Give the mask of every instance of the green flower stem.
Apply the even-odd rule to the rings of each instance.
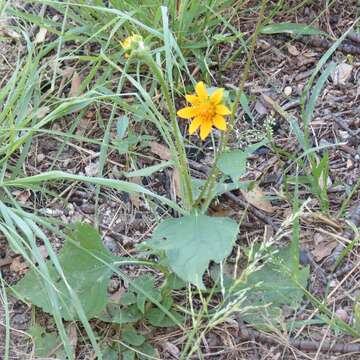
[[[175,140],[175,147],[177,151],[177,159],[174,159],[178,165],[184,187],[184,199],[186,209],[191,212],[193,205],[193,199],[190,173],[187,159],[185,149],[183,144],[182,137],[177,121],[175,108],[167,85],[162,72],[148,51],[146,49],[142,50],[136,50],[131,53],[131,57],[135,57],[143,60],[150,68],[150,69],[158,80],[167,105],[171,121],[171,123]]]
[[[243,77],[241,79],[240,86],[236,93],[236,97],[231,109],[232,111],[229,123],[229,129],[227,132],[223,133],[220,140],[220,144],[216,153],[215,160],[214,164],[211,170],[207,180],[199,196],[196,200],[194,206],[200,205],[202,199],[205,197],[205,201],[202,206],[202,213],[206,212],[210,203],[212,199],[212,195],[216,182],[219,172],[218,166],[217,165],[220,157],[227,145],[229,137],[229,133],[233,128],[235,124],[235,116],[240,100],[241,95],[244,89],[245,83],[248,77],[251,63],[255,49],[257,37],[259,35],[264,17],[265,8],[268,0],[263,0],[262,3],[256,27],[254,34],[252,38],[250,49],[244,69]]]

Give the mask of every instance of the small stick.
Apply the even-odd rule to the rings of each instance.
[[[274,336],[264,334],[258,331],[247,328],[245,325],[239,325],[239,336],[241,340],[253,340],[268,344],[275,345],[279,345],[280,341],[274,338]],[[328,341],[324,341],[321,345],[321,351],[323,352],[340,353],[344,354],[349,353],[360,352],[360,344],[352,343],[335,343]],[[289,339],[287,344],[283,345],[288,345],[301,351],[314,352],[318,350],[320,345],[318,341]]]
[[[271,226],[276,230],[278,230],[279,226],[275,224],[274,223],[271,218],[253,206],[247,202],[239,198],[239,197],[235,195],[231,192],[227,192],[223,195],[234,202],[238,205],[244,208],[248,208],[254,215],[265,223]],[[190,160],[189,163],[191,168],[192,168],[207,175],[210,171],[210,169],[207,165],[200,164],[194,161]]]

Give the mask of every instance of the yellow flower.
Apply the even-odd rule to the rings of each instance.
[[[137,49],[143,49],[144,47],[144,42],[142,36],[137,34],[133,34],[125,39],[121,44],[124,50],[129,52],[129,51]],[[125,57],[129,57],[128,54],[125,54]]]
[[[177,115],[182,118],[189,119],[193,119],[189,127],[189,135],[193,134],[200,126],[200,137],[203,141],[210,133],[213,126],[223,131],[226,131],[227,127],[224,116],[232,113],[223,103],[223,99],[224,89],[218,89],[209,96],[206,88],[203,82],[199,82],[195,87],[196,95],[186,95],[186,99],[192,106],[181,109],[177,112]]]

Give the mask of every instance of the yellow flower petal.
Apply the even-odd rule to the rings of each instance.
[[[227,125],[225,120],[223,116],[217,115],[215,115],[213,119],[213,125],[220,130],[226,131],[225,130],[227,129]]]
[[[231,112],[227,106],[220,104],[222,105],[217,105],[216,108],[216,114],[221,115],[230,115],[231,113]]]
[[[193,105],[195,105],[199,104],[201,100],[197,97],[199,96],[193,95],[185,95],[186,100]]]
[[[198,95],[200,101],[207,100],[208,98],[208,94],[205,85],[202,81],[201,81],[197,83],[195,87],[196,94]]]
[[[215,105],[217,105],[221,103],[223,97],[224,91],[224,89],[222,88],[215,90],[210,97],[211,102]]]
[[[192,135],[200,126],[202,122],[202,118],[200,117],[196,117],[191,123],[189,127],[189,134]]]
[[[186,107],[184,108],[183,108],[178,111],[177,110],[177,115],[182,118],[189,119],[195,117],[197,114],[197,109],[194,107]]]
[[[200,137],[202,140],[206,139],[206,137],[210,134],[212,127],[212,121],[206,120],[207,121],[202,121],[200,128]]]

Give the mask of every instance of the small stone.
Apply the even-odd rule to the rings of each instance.
[[[14,315],[12,319],[12,322],[13,326],[19,329],[26,328],[27,322],[28,322],[28,318],[26,314],[27,313],[19,313],[15,315]]]
[[[80,208],[85,214],[94,214],[95,212],[95,205],[89,203],[85,203],[81,205]]]
[[[116,242],[112,237],[106,236],[105,237],[103,240],[103,244],[109,251],[113,253],[117,253],[118,249],[118,246]]]
[[[348,322],[349,318],[349,316],[347,312],[343,309],[339,308],[341,309],[337,309],[335,313],[338,318],[345,322]]]
[[[46,156],[44,155],[46,154],[41,153],[37,155],[36,159],[38,163],[42,163]]]
[[[286,96],[290,96],[292,93],[292,87],[290,86],[286,86],[284,89],[284,93]]]
[[[354,168],[354,163],[351,159],[347,159],[346,166],[347,169],[349,170]]]
[[[91,163],[85,167],[85,172],[87,176],[94,176],[98,175],[99,166],[99,162],[93,162],[95,163]]]
[[[119,281],[115,279],[111,279],[111,280],[108,286],[108,292],[111,294],[115,293],[119,288],[120,286]]]

